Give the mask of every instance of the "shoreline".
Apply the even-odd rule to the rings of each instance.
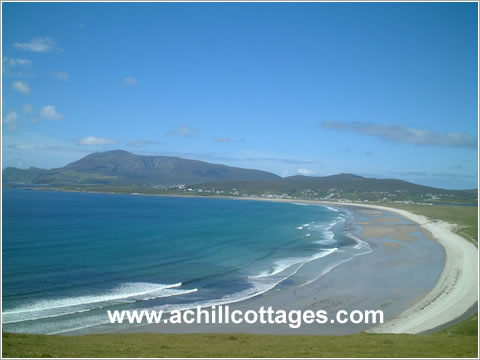
[[[478,302],[478,251],[476,247],[465,239],[452,231],[454,226],[444,221],[431,220],[424,216],[414,214],[404,210],[373,205],[363,207],[393,212],[402,216],[418,224],[431,233],[433,237],[445,250],[445,263],[440,277],[435,287],[421,299],[403,312],[395,319],[374,328],[369,332],[382,333],[419,333],[439,327],[460,317]],[[352,206],[362,206],[357,203]]]
[[[355,209],[344,207],[341,211],[345,211],[353,218],[372,218],[372,221],[381,220],[374,225],[395,232],[394,238],[364,234],[365,226],[352,222],[353,228],[349,226],[337,229],[342,236],[350,237],[350,233],[370,245],[371,251],[364,254],[338,262],[326,263],[320,259],[309,262],[283,285],[278,286],[254,297],[237,302],[227,304],[232,311],[237,310],[246,311],[259,308],[267,304],[273,308],[287,311],[321,309],[333,314],[340,310],[350,311],[361,309],[382,309],[387,322],[400,314],[413,302],[422,297],[435,286],[444,265],[444,249],[416,224],[388,212],[365,213],[364,207]],[[254,324],[181,324],[164,326],[155,324],[126,324],[121,327],[109,325],[101,326],[82,333],[150,333],[173,334],[202,333],[239,333],[281,335],[326,335],[341,336],[369,331],[375,325],[366,323],[345,325],[330,323],[320,325],[304,324],[298,329],[293,329],[283,324],[270,325]],[[412,236],[398,231],[407,227],[417,233]],[[396,244],[400,244],[398,248],[386,246],[385,241],[392,241]],[[426,271],[425,276],[416,279],[416,271]],[[67,333],[67,335],[81,335],[82,332]],[[211,306],[205,306],[203,310],[212,311]],[[431,250],[435,250],[435,256],[429,256]],[[412,260],[410,252],[417,253]],[[305,276],[311,280],[304,283]],[[420,260],[425,258],[428,262]]]
[[[477,307],[478,301],[478,250],[475,246],[459,235],[453,232],[454,224],[450,224],[444,221],[431,220],[424,216],[414,214],[405,210],[371,204],[292,199],[272,199],[256,197],[199,196],[189,195],[139,194],[119,194],[122,195],[181,197],[192,198],[242,200],[291,203],[300,203],[338,207],[352,207],[379,210],[397,214],[415,223],[432,235],[432,238],[445,250],[445,261],[439,279],[433,288],[394,318],[382,324],[371,328],[366,332],[379,333],[408,333],[413,334],[429,332],[439,329],[460,319]],[[59,190],[67,192],[84,192],[86,191],[72,191]],[[93,193],[106,194],[101,192],[86,192]],[[58,190],[48,189],[53,192]]]
[[[456,319],[461,318],[470,310],[478,306],[478,249],[471,243],[452,231],[456,225],[440,220],[435,220],[400,209],[378,205],[314,200],[284,199],[271,199],[256,197],[239,197],[203,196],[187,195],[184,197],[206,198],[219,198],[223,199],[261,201],[291,203],[301,203],[317,205],[338,206],[350,206],[360,208],[373,209],[395,213],[417,224],[431,234],[433,239],[441,245],[445,252],[445,263],[439,279],[433,289],[420,299],[410,306],[395,318],[383,324],[374,327],[367,331],[373,333],[401,333],[414,334],[423,333],[441,327],[445,324],[455,322]],[[182,195],[172,195],[176,197],[183,197]]]
[[[401,333],[414,334],[423,333],[436,328],[440,328],[445,324],[453,322],[478,305],[478,249],[464,238],[454,233],[453,229],[455,225],[439,220],[433,220],[421,215],[414,214],[405,210],[376,205],[352,203],[344,203],[310,200],[271,199],[253,198],[241,198],[245,200],[255,200],[283,202],[291,202],[335,206],[349,206],[380,210],[394,213],[406,218],[417,224],[432,234],[433,239],[439,243],[445,250],[445,263],[441,275],[434,288],[395,318],[367,331],[373,333]]]

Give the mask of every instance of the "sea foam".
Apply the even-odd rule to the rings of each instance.
[[[181,295],[197,291],[197,289],[174,289],[182,286],[182,283],[168,284],[140,283],[125,283],[105,293],[52,299],[46,299],[38,301],[5,311],[2,314],[4,324],[30,320],[34,320],[84,312],[108,306],[131,303],[165,297]]]

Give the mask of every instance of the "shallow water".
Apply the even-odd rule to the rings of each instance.
[[[135,196],[3,189],[3,324],[6,331],[38,333],[59,333],[76,329],[85,329],[108,321],[105,310],[144,309],[172,309],[233,303],[250,298],[279,286],[300,286],[307,285],[357,257],[372,252],[368,244],[345,231],[349,218],[348,211],[323,206],[219,199]],[[314,262],[316,271],[303,271]]]

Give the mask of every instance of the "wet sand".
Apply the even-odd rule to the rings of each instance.
[[[472,244],[454,232],[455,225],[440,221],[433,221],[423,216],[413,214],[404,210],[396,209],[389,210],[404,217],[418,224],[425,230],[431,233],[434,239],[443,246],[446,256],[445,264],[441,275],[435,287],[424,296],[405,310],[393,320],[373,328],[371,332],[384,333],[418,333],[427,331],[441,326],[463,316],[467,312],[472,310],[478,302],[478,249]],[[369,206],[374,209],[386,209],[379,206]]]

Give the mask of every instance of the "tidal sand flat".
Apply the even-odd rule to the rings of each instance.
[[[454,320],[461,316],[478,303],[478,249],[472,244],[454,232],[455,225],[449,224],[443,221],[435,221],[419,215],[413,214],[404,210],[388,208],[388,210],[405,217],[420,225],[426,231],[430,232],[435,239],[443,246],[446,255],[445,264],[440,277],[434,288],[393,320],[374,328],[372,332],[385,333],[418,333],[432,329]],[[368,206],[372,209],[385,210],[386,208],[378,206]]]

